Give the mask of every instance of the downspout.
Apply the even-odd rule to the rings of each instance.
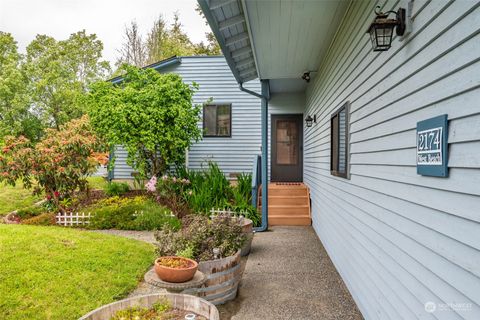
[[[262,232],[268,230],[268,102],[270,98],[269,85],[269,80],[261,80],[261,95],[255,92],[244,88],[242,82],[239,85],[240,90],[257,97],[261,99],[261,117],[262,139],[261,137],[262,145],[261,169],[262,173],[261,175],[262,183],[262,226],[254,228],[254,232]]]

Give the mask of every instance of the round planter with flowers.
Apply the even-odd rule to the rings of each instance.
[[[167,282],[178,283],[186,282],[191,280],[194,276],[198,268],[198,263],[191,259],[181,257],[173,256],[164,256],[156,259],[155,262],[154,269],[156,273],[160,279]]]

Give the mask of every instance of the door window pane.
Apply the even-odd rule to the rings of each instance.
[[[277,120],[276,127],[276,158],[277,164],[282,165],[297,165],[298,161],[298,133],[297,126],[295,121],[281,120]]]

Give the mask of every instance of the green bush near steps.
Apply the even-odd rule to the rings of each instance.
[[[102,200],[95,204],[84,209],[84,212],[90,212],[92,215],[88,228],[91,229],[109,229],[132,230],[158,230],[166,225],[176,230],[180,228],[181,224],[179,220],[174,216],[170,210],[158,204],[154,201],[146,197],[140,196],[132,198],[122,198],[117,196]]]

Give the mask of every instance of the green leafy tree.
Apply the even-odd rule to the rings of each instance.
[[[174,21],[169,27],[161,14],[155,21],[144,42],[142,36],[138,30],[138,26],[136,22],[132,22],[130,26],[125,29],[125,41],[119,51],[120,56],[117,60],[116,65],[120,66],[125,63],[140,67],[160,61],[173,56],[213,55],[218,55],[222,52],[212,32],[206,33],[207,42],[193,43],[183,29],[178,12],[174,12]],[[118,69],[114,74],[119,75],[121,74]],[[201,11],[196,10],[202,15]]]
[[[220,55],[222,54],[220,46],[217,41],[215,35],[210,31],[205,34],[207,39],[207,43],[205,44],[201,41],[198,45],[197,43],[195,50],[197,55]],[[204,20],[205,24],[208,25],[207,19],[206,18],[199,4],[197,3],[195,10]]]
[[[164,52],[163,43],[167,35],[168,30],[164,18],[160,15],[154,22],[152,28],[148,34],[146,42],[147,60],[147,64],[151,64],[157,61],[162,60],[167,57]]]
[[[144,177],[161,175],[166,171],[169,165],[183,161],[185,152],[191,144],[201,138],[201,131],[197,126],[201,107],[192,105],[192,99],[194,92],[198,88],[196,84],[190,85],[184,83],[179,75],[173,74],[161,74],[152,69],[141,69],[134,66],[125,65],[121,67],[124,75],[121,85],[115,85],[109,82],[98,82],[92,85],[88,98],[90,119],[97,131],[105,137],[111,145],[124,145],[128,152],[127,163],[136,169]]]
[[[29,83],[29,94],[34,113],[38,115],[44,127],[52,127],[58,130],[61,125],[85,113],[85,107],[82,103],[82,96],[91,82],[104,78],[110,72],[108,63],[100,60],[103,47],[101,41],[96,39],[96,35],[87,35],[83,30],[70,36],[67,40],[57,41],[53,38],[45,35],[39,35],[28,45],[25,64],[25,70]]]
[[[183,27],[180,21],[178,12],[174,12],[174,21],[171,26],[171,28],[167,31],[163,46],[164,57],[179,56],[189,56],[194,54],[194,46],[186,33],[184,32]]]
[[[22,68],[22,61],[23,57],[18,52],[17,44],[12,36],[8,33],[0,32],[0,138],[10,134],[15,136],[22,135],[34,140],[38,139],[38,135],[41,130],[41,125],[38,119],[32,114],[28,104],[27,85],[28,83],[27,78]]]

